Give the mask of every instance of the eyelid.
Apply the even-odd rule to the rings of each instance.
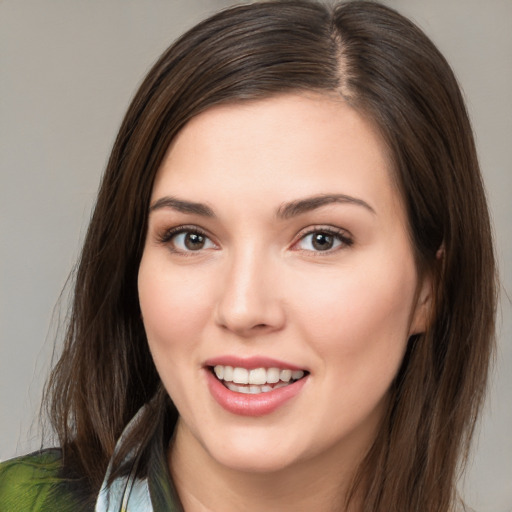
[[[164,229],[156,233],[156,238],[158,243],[164,245],[168,246],[173,238],[177,235],[183,233],[196,233],[206,238],[213,244],[218,248],[218,245],[210,234],[205,230],[196,225],[180,225],[173,227]],[[186,255],[192,254],[196,252],[198,253],[203,251],[182,251],[174,248],[170,248],[173,252]]]
[[[323,251],[314,251],[303,249],[296,249],[294,250],[303,251],[315,255],[326,255],[334,253],[340,250],[345,249],[353,245],[354,239],[351,233],[345,229],[333,226],[325,225],[314,225],[303,229],[298,233],[291,247],[293,249],[303,240],[308,236],[317,233],[324,233],[338,238],[341,242],[341,246],[336,248]]]
[[[345,229],[333,226],[325,225],[313,225],[302,229],[296,236],[295,239],[291,245],[291,249],[302,251],[317,255],[327,254],[331,254],[339,250],[344,249],[353,245],[354,241],[352,234]],[[181,233],[196,233],[206,238],[218,248],[218,244],[210,234],[204,229],[196,225],[190,224],[185,224],[163,229],[156,234],[157,243],[168,246],[173,237]],[[339,239],[341,243],[341,247],[330,249],[323,251],[315,251],[303,249],[295,249],[298,244],[308,236],[315,233],[324,233]],[[173,252],[187,255],[203,251],[182,251],[178,249],[170,248]]]

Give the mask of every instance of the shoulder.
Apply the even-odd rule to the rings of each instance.
[[[21,512],[26,511],[35,512],[51,510],[85,512],[92,512],[93,507],[82,498],[76,479],[67,478],[62,469],[62,454],[60,449],[47,449],[0,463],[0,511],[5,512]]]

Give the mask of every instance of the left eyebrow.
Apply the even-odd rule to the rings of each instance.
[[[373,214],[376,214],[375,210],[366,202],[364,200],[343,194],[335,194],[331,195],[319,195],[305,198],[282,204],[278,209],[276,213],[276,216],[281,219],[287,219],[333,203],[350,204],[361,206]]]
[[[173,197],[166,196],[159,199],[151,205],[149,211],[151,212],[159,209],[166,208],[173,209],[182,213],[190,214],[194,214],[206,217],[214,217],[215,215],[212,209],[205,204],[193,202]]]

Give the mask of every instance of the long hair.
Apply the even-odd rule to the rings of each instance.
[[[484,394],[493,346],[496,297],[495,267],[489,217],[468,115],[453,72],[435,46],[415,25],[394,11],[377,3],[355,1],[330,7],[309,1],[283,0],[237,6],[218,13],[191,29],[167,50],[150,71],[132,101],[118,134],[105,172],[76,273],[74,297],[63,352],[49,380],[46,395],[51,421],[58,435],[66,463],[73,463],[95,490],[99,487],[119,434],[142,405],[152,403],[136,432],[123,443],[126,451],[142,446],[152,431],[156,416],[177,414],[164,392],[147,346],[137,295],[137,275],[146,233],[149,203],[154,177],[173,138],[190,119],[214,105],[258,99],[293,91],[311,91],[337,95],[374,123],[385,140],[408,217],[411,242],[419,271],[433,275],[435,300],[428,332],[410,338],[403,363],[390,391],[389,407],[377,435],[352,483],[352,495],[364,488],[364,512],[389,511],[447,512],[452,505],[459,461],[464,461]]]

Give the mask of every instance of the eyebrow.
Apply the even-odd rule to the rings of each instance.
[[[165,196],[159,199],[153,204],[151,205],[149,210],[150,212],[164,208],[170,208],[183,213],[194,214],[207,217],[215,217],[213,210],[205,204],[178,199],[174,197]]]
[[[364,200],[343,194],[322,194],[282,204],[276,211],[276,217],[280,219],[288,219],[333,203],[344,204],[350,204],[363,207],[373,214],[377,212]],[[164,196],[151,205],[149,210],[150,212],[165,208],[170,208],[179,212],[189,214],[194,214],[206,217],[215,217],[214,211],[208,206],[204,204],[185,200],[169,196]]]
[[[343,194],[323,194],[302,199],[283,204],[279,208],[277,212],[277,218],[287,219],[316,209],[333,203],[350,204],[363,207],[373,214],[376,214],[375,210],[366,202],[364,200]]]

